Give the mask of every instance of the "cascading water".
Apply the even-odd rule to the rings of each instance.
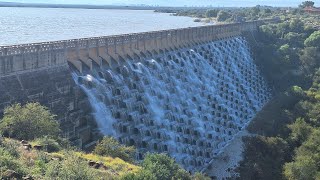
[[[268,100],[271,95],[264,80],[257,69],[252,59],[248,45],[243,37],[235,37],[197,46],[190,49],[183,49],[156,55],[151,58],[139,58],[132,60],[128,60],[120,66],[97,71],[84,76],[74,73],[74,79],[87,95],[93,108],[96,121],[103,134],[117,137],[120,142],[138,147],[138,158],[142,158],[144,152],[166,152],[188,170],[192,171],[201,169],[214,157],[219,154],[232,138],[243,129]]]

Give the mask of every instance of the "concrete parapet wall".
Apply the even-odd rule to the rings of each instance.
[[[245,31],[251,31],[256,30],[259,25],[270,22],[275,21],[274,19],[269,19],[265,20],[261,20],[248,22],[206,26],[158,31],[120,35],[116,36],[99,37],[40,43],[0,47],[0,76],[4,76],[21,72],[28,72],[36,69],[47,68],[64,65],[68,63],[72,65],[81,72],[86,68],[90,70],[96,65],[101,66],[104,62],[111,66],[114,64],[118,64],[122,59],[126,59],[136,55],[152,53],[158,53],[165,50],[170,50],[219,39],[225,38],[239,34]]]

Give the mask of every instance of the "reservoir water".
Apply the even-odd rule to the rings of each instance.
[[[76,9],[32,8],[23,8],[1,7],[0,10],[0,46],[40,42],[90,37],[114,35],[120,34],[170,29],[199,26],[203,24],[194,22],[193,19],[188,17],[177,17],[169,14],[157,13],[145,10],[130,10],[92,9]]]

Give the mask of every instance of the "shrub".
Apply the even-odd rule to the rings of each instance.
[[[47,168],[45,174],[45,178],[48,179],[58,179],[87,180],[98,179],[97,174],[97,172],[95,172],[95,169],[91,169],[88,165],[86,161],[82,160],[74,154],[71,153],[66,156],[67,158],[63,161],[62,162],[58,161],[51,161],[47,164]]]
[[[224,11],[219,11],[218,15],[217,16],[217,21],[221,22],[222,21],[226,21],[230,16],[230,14],[228,12]]]
[[[112,137],[104,137],[97,145],[94,150],[93,153],[96,154],[103,156],[110,156],[114,158],[117,157],[124,160],[124,161],[128,161],[132,162],[134,158],[135,148],[132,146],[127,146],[119,144],[119,142],[115,139]]]
[[[56,152],[61,150],[62,148],[56,140],[48,137],[46,136],[42,137],[44,138],[39,138],[32,142],[32,144],[39,145],[43,146],[46,151],[50,153],[52,152]]]
[[[211,10],[207,10],[205,15],[207,18],[216,17],[217,17],[217,15],[219,11],[220,10],[212,9]]]
[[[0,146],[0,179],[4,178],[1,176],[8,170],[12,170],[22,175],[25,174],[25,169],[24,169],[22,164],[18,161],[16,157],[12,156],[10,152],[4,148],[1,148]]]
[[[42,137],[46,135],[57,137],[59,131],[59,127],[58,123],[54,118],[55,116],[50,113],[46,108],[42,106],[38,103],[29,103],[22,107],[21,104],[16,104],[6,108],[4,112],[4,117],[0,123],[0,131],[9,136],[9,137],[13,137],[18,139],[31,140]]]
[[[320,47],[320,31],[317,31],[313,33],[305,40],[305,43],[304,41],[305,46],[310,47]]]
[[[164,154],[147,154],[144,160],[142,165],[144,169],[149,171],[158,179],[164,179],[162,180],[170,179],[174,176],[179,169],[179,167],[172,158]]]

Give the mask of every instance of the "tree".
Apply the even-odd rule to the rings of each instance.
[[[168,156],[164,154],[147,154],[142,164],[143,168],[148,171],[149,171],[159,180],[171,180],[176,174],[180,168],[179,168],[178,164],[176,164],[174,160]]]
[[[269,137],[271,138],[260,136],[254,137],[248,137],[244,138],[245,145],[244,158],[240,163],[240,165],[237,170],[240,174],[240,179],[245,179],[243,180],[252,179],[268,180],[271,179],[281,179],[282,170],[282,166],[286,160],[286,156],[288,152],[288,145],[283,139],[279,138]]]
[[[291,139],[295,141],[300,144],[308,139],[309,136],[312,132],[312,127],[303,120],[305,119],[299,118],[293,124],[289,125],[288,126],[291,131],[292,131],[290,135]]]
[[[221,10],[221,12],[220,10],[217,16],[217,20],[221,22],[222,21],[226,21],[230,16],[230,14],[228,12],[224,11]]]
[[[296,151],[296,155],[293,162],[287,163],[285,164],[284,169],[284,175],[285,175],[287,179],[294,180],[312,179],[316,179],[319,177],[320,173],[320,155],[319,151],[320,143],[320,130],[318,129],[313,131],[313,132],[309,137],[307,141],[302,144]]]
[[[304,43],[306,45],[304,46],[311,47],[318,47],[319,49],[320,45],[320,31],[316,31],[314,32],[306,39]]]
[[[269,14],[273,12],[272,11],[270,8],[267,8],[263,10],[265,14]]]
[[[320,55],[317,48],[315,47],[306,47],[302,52],[302,54],[300,56],[301,65],[302,65],[304,70],[309,73],[311,73],[314,71],[310,71],[313,69],[318,66],[319,63],[318,60],[320,56]]]
[[[210,9],[212,10],[207,10],[206,13],[206,17],[209,18],[213,17],[217,17],[217,15],[219,11],[215,9]]]
[[[290,43],[291,46],[296,47],[303,47],[304,37],[303,39],[303,34],[301,34],[294,32],[290,32],[286,34],[285,33],[284,39],[288,42],[286,43]]]
[[[303,1],[305,2],[301,2],[303,3],[298,6],[301,8],[310,7],[314,7],[314,3],[315,4],[313,1]]]
[[[55,115],[51,114],[46,107],[42,106],[38,103],[29,103],[24,106],[20,104],[16,104],[6,108],[4,112],[4,116],[0,124],[0,130],[6,135],[19,139],[29,140],[33,140],[36,138],[40,138],[46,136],[57,137],[59,133],[59,124],[55,119]]]
[[[132,162],[134,158],[135,149],[133,146],[129,146],[121,145],[117,140],[112,137],[104,137],[96,146],[94,149],[93,153],[103,156],[106,156],[117,157],[125,161],[129,161]]]
[[[259,14],[261,10],[260,11],[260,6],[256,6],[251,8],[251,12],[252,16],[257,16]]]
[[[296,32],[298,33],[303,32],[304,28],[304,24],[300,19],[296,18],[295,18],[291,20],[289,24],[289,27],[291,31]]]

